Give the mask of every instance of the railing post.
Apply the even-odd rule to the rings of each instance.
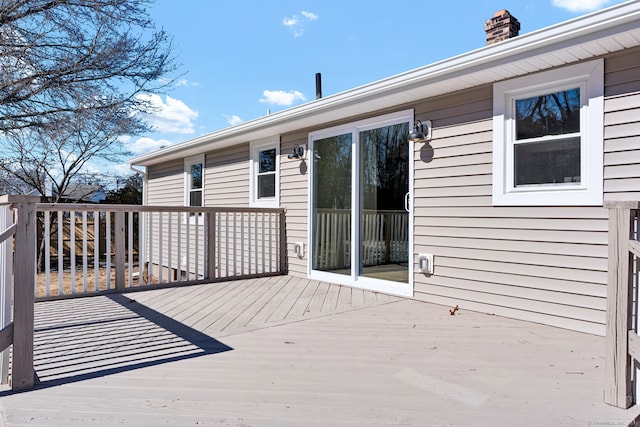
[[[14,324],[13,355],[11,379],[12,390],[17,391],[32,388],[34,384],[33,341],[34,335],[34,299],[36,260],[36,203],[40,198],[36,196],[11,196],[10,200],[16,210],[16,230],[14,244],[14,295],[13,299],[14,307]]]
[[[115,212],[115,268],[116,290],[120,292],[125,291],[125,217],[125,213],[124,209],[120,209]]]
[[[632,205],[624,202],[607,202],[604,206],[609,209],[608,255],[607,315],[605,357],[605,382],[604,399],[607,404],[627,409],[632,403],[632,388],[631,379],[632,367],[628,344],[628,332],[631,328],[632,276],[630,267],[631,257],[629,250],[629,241],[631,237],[631,211]]]
[[[12,266],[12,239],[0,243],[0,331],[11,323],[11,288]],[[10,349],[6,348],[4,351],[0,352],[0,384],[7,384],[9,381],[9,365]],[[13,213],[9,204],[0,205],[0,231],[4,231],[13,224]]]
[[[279,273],[284,275],[287,271],[287,253],[286,230],[286,210],[279,211],[279,242],[280,258]]]

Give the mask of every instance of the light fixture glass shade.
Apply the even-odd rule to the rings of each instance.
[[[415,126],[413,131],[409,133],[408,137],[408,141],[410,142],[419,143],[417,142],[422,142],[426,139],[424,133],[419,130],[418,130]]]
[[[428,141],[431,139],[431,121],[426,121],[426,126],[419,120],[414,121],[414,127],[412,131],[408,135],[408,141],[416,143]]]

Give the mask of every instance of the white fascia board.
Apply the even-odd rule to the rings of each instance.
[[[380,103],[389,100],[388,108],[401,103],[390,101],[401,99],[403,103],[413,102],[429,96],[442,95],[448,91],[440,89],[443,82],[460,80],[467,76],[485,72],[482,82],[486,84],[523,74],[513,71],[509,75],[486,73],[492,69],[537,57],[543,60],[545,55],[553,55],[575,46],[585,47],[590,43],[628,33],[632,45],[640,45],[640,1],[634,0],[501,42],[478,49],[333,95],[192,139],[161,150],[130,159],[129,164],[145,166],[226,147],[253,140],[319,125],[342,118],[372,112],[371,101],[375,99]],[[626,45],[619,44],[619,50],[630,46],[628,41]]]

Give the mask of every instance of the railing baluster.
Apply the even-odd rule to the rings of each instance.
[[[158,253],[158,283],[163,283],[163,259],[164,251],[163,244],[164,240],[163,231],[163,224],[164,220],[162,212],[158,212],[158,246],[159,244]]]
[[[217,245],[217,278],[223,277],[222,272],[222,256],[221,252],[222,246],[222,216],[221,212],[216,212],[216,236],[217,236],[215,244]]]
[[[44,254],[45,258],[44,262],[45,266],[45,296],[48,297],[50,296],[50,260],[50,248],[51,242],[50,237],[51,229],[50,212],[43,212],[44,220],[44,228],[43,232],[44,242]]]
[[[82,256],[83,286],[83,290],[85,294],[88,290],[87,282],[88,268],[88,259],[87,254],[88,250],[88,246],[87,225],[87,212],[83,210],[82,215]]]
[[[262,271],[264,274],[265,270],[265,261],[266,257],[265,250],[265,215],[263,212],[261,215],[261,221],[262,225],[261,230],[261,236],[262,234],[261,243],[262,250],[261,257]]]
[[[64,283],[64,220],[63,211],[59,210],[57,213],[57,226],[58,254],[58,295],[63,295]]]
[[[215,212],[206,212],[207,238],[207,242],[206,246],[207,250],[207,278],[210,280],[214,280],[216,277],[216,267],[215,263],[216,257],[215,245],[216,237],[216,221]]]
[[[149,256],[148,263],[149,263],[148,268],[148,280],[149,284],[153,284],[153,267],[154,263],[153,254],[153,223],[154,213],[150,212],[148,216],[149,221],[148,228],[149,232],[148,233],[148,245],[149,251],[148,258]]]
[[[125,274],[124,270],[125,266],[125,221],[124,216],[125,214],[124,209],[120,209],[115,212],[115,265],[116,289],[121,292],[125,290]]]
[[[145,236],[146,213],[138,212],[138,242],[137,240],[138,248],[138,282],[140,286],[144,285],[144,271],[146,260],[146,245]]]
[[[236,213],[232,213],[233,223],[233,239],[232,244],[233,258],[232,256],[233,262],[233,275],[236,276],[237,274],[237,232],[237,223],[236,221],[237,215]]]
[[[188,216],[184,215],[186,214],[178,213],[177,225],[178,229],[177,234],[177,247],[178,245],[177,256],[178,260],[177,261],[177,281],[180,282],[182,281],[182,272],[183,268],[182,261],[182,226],[185,221],[188,221]]]
[[[174,280],[174,271],[172,243],[173,243],[173,234],[172,230],[173,226],[173,213],[168,211],[168,222],[167,226],[168,230],[167,247],[168,245],[167,251],[167,255],[168,275],[167,282],[171,284]]]
[[[105,216],[106,240],[105,250],[106,264],[106,273],[105,271],[106,279],[106,288],[107,290],[111,289],[111,276],[112,254],[112,241],[111,237],[112,235],[111,218],[112,212],[107,212]]]
[[[75,211],[69,211],[70,217],[70,273],[71,278],[70,279],[71,294],[76,294],[76,251],[75,244],[76,246],[75,237]]]
[[[100,211],[93,211],[94,225],[94,232],[93,236],[94,244],[94,274],[95,278],[94,283],[94,290],[99,292],[100,288],[100,256],[99,258],[100,250]]]
[[[190,255],[191,251],[190,243],[191,227],[191,217],[189,213],[189,220],[186,226],[186,246],[185,244],[186,260],[185,264],[186,272],[186,280],[190,280],[191,274],[191,259]]]
[[[194,229],[195,234],[194,237],[194,248],[195,256],[194,279],[198,281],[199,275],[199,242],[200,226],[199,228],[200,220],[199,212],[195,217],[196,219]]]
[[[133,253],[134,249],[133,240],[133,211],[127,211],[128,225],[127,247],[128,259],[128,286],[133,288]]]
[[[225,256],[227,260],[226,265],[226,276],[224,277],[229,277],[229,221],[229,211],[225,212]]]

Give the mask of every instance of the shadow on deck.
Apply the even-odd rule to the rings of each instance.
[[[394,297],[341,286],[288,276],[270,277],[176,288],[167,288],[127,294],[115,294],[67,300],[49,301],[36,304],[35,317],[34,364],[40,388],[75,382],[165,363],[233,350],[213,337],[225,336],[396,301]]]
[[[232,350],[232,348],[155,310],[138,303],[125,295],[113,295],[40,303],[36,305],[35,322],[34,362],[39,381],[38,388],[47,387],[90,379],[155,365]]]

